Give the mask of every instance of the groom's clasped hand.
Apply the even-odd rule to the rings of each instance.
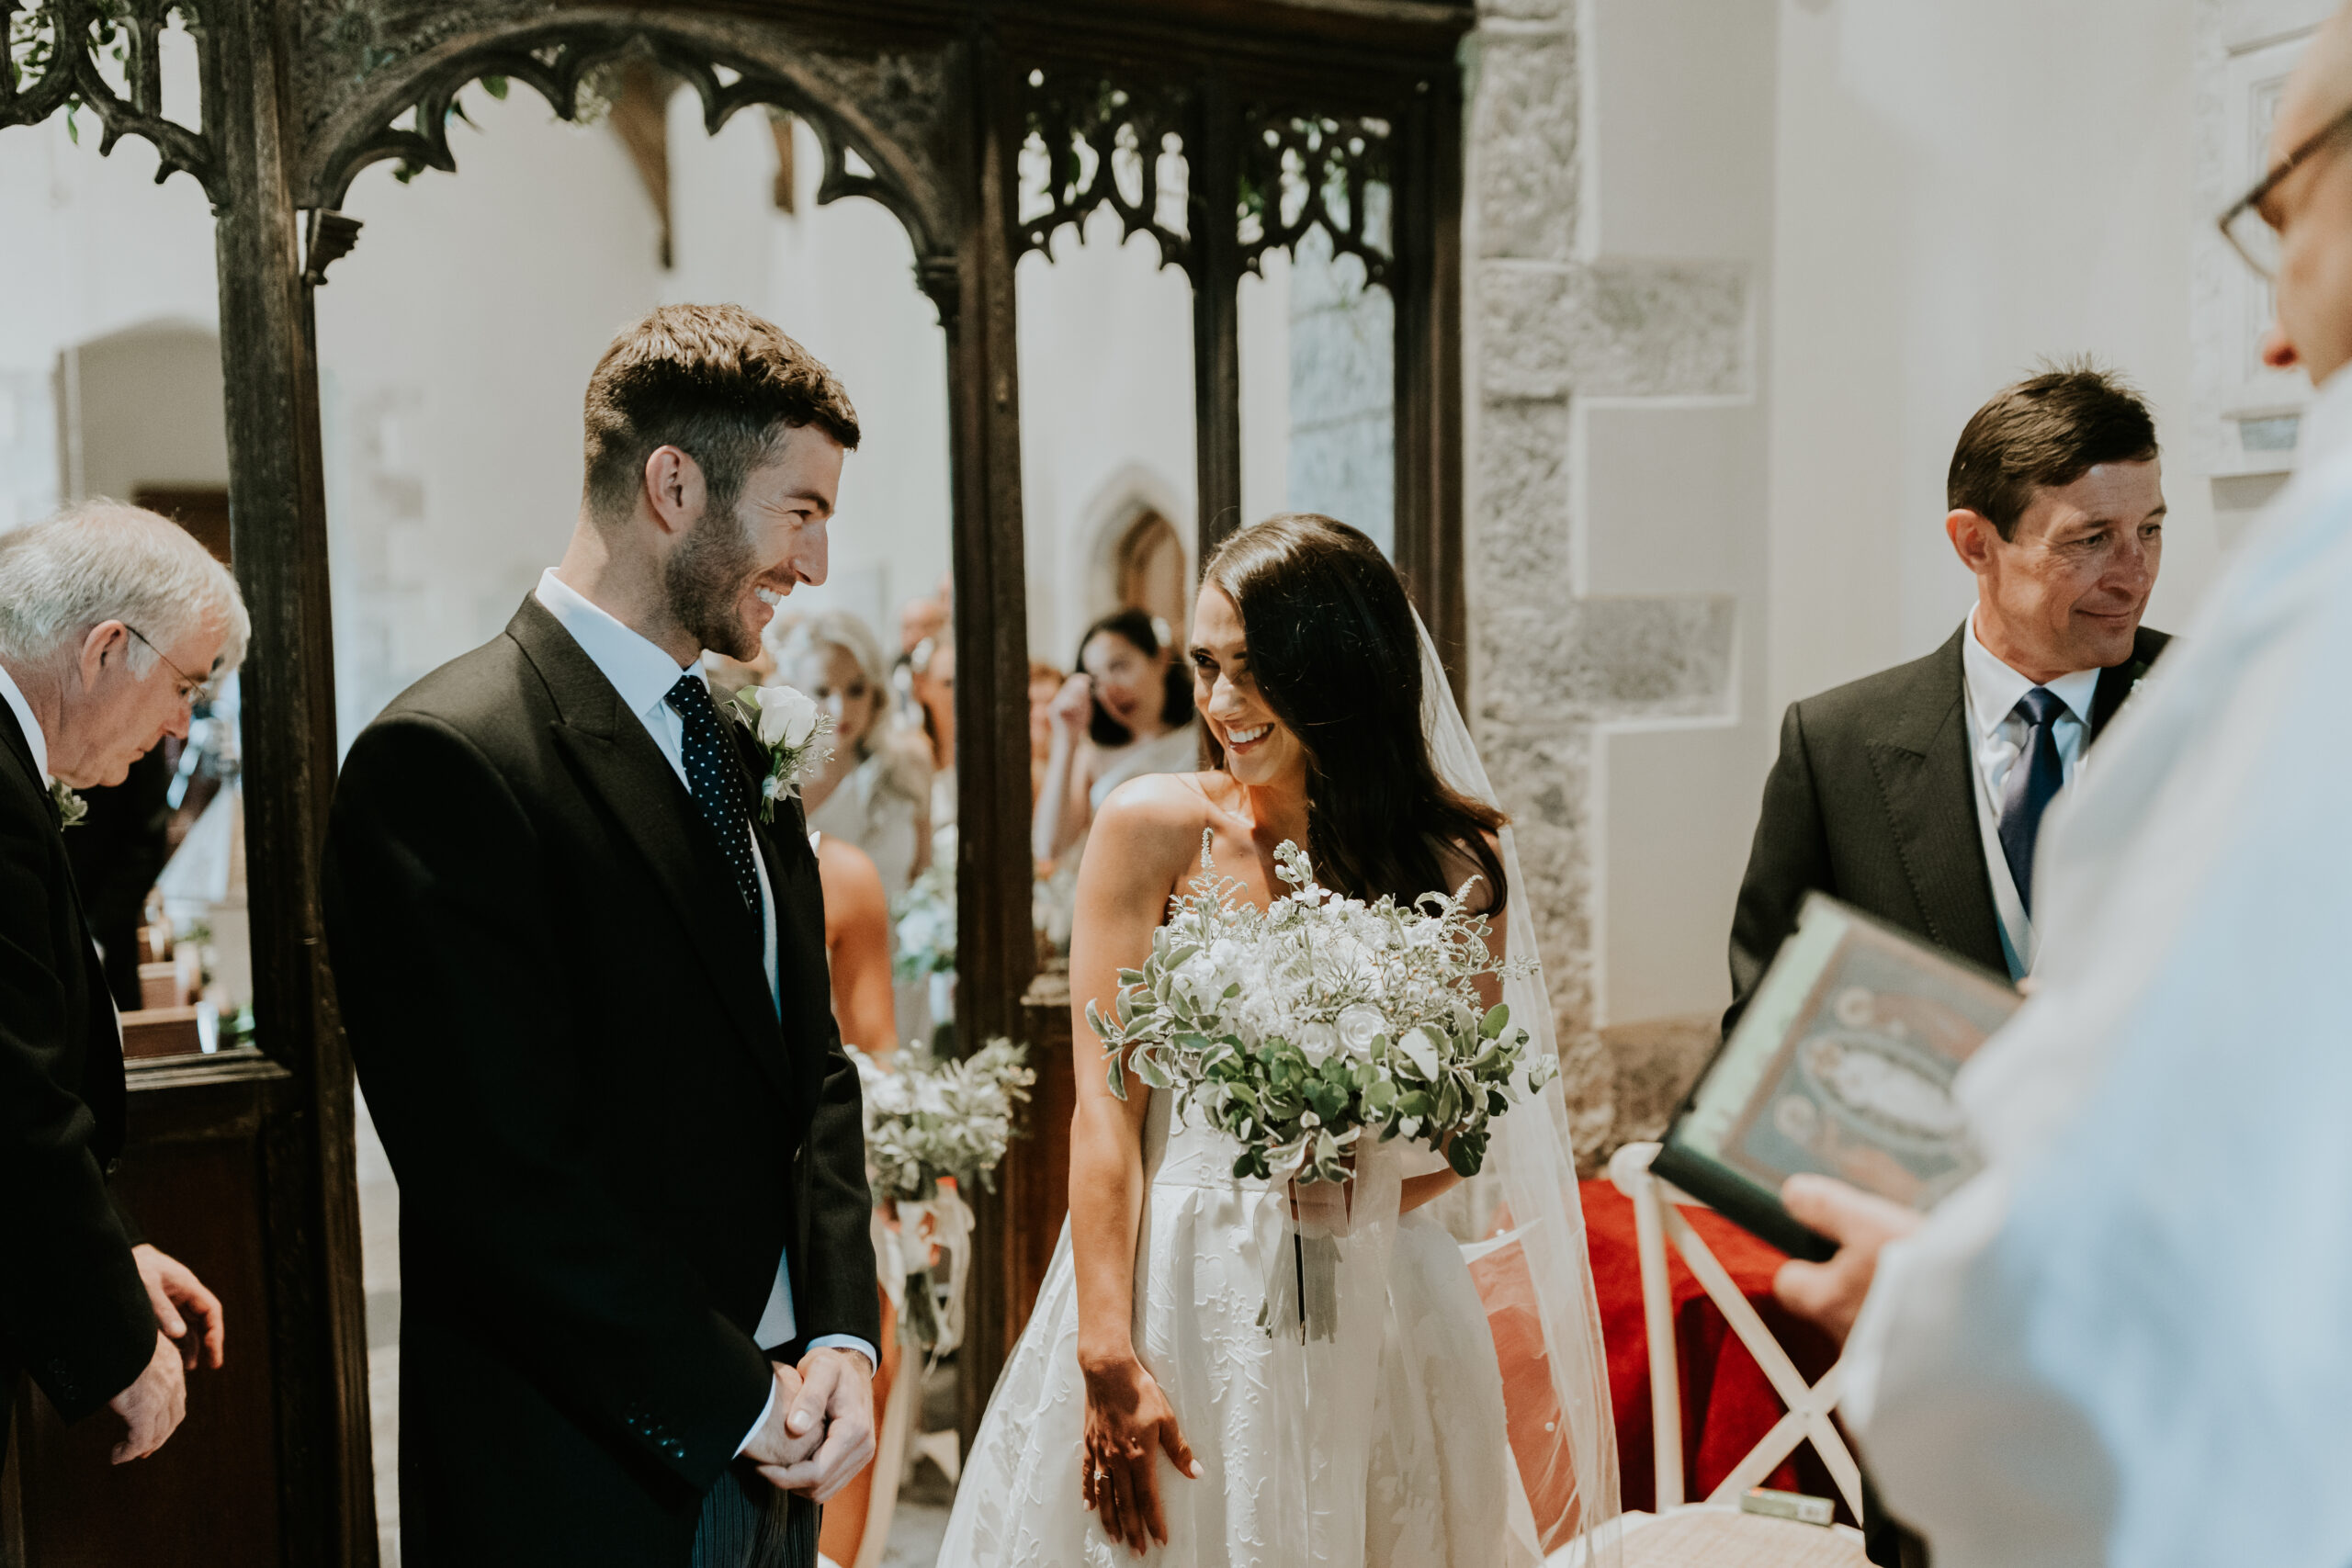
[[[781,1490],[804,1495],[820,1504],[828,1501],[872,1461],[876,1450],[870,1370],[857,1351],[823,1348],[810,1352],[796,1366],[773,1363],[775,1392],[766,1419],[743,1448],[741,1458],[752,1461],[764,1479]]]

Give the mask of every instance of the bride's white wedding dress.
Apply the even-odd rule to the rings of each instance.
[[[1153,1094],[1141,1148],[1146,1191],[1137,1238],[1132,1334],[1141,1360],[1164,1392],[1203,1474],[1188,1479],[1162,1457],[1156,1467],[1169,1540],[1139,1561],[1176,1568],[1513,1568],[1613,1560],[1597,1529],[1617,1513],[1616,1465],[1606,1372],[1562,1090],[1556,1079],[1496,1120],[1484,1171],[1465,1186],[1481,1242],[1464,1248],[1430,1207],[1397,1214],[1398,1182],[1442,1163],[1424,1147],[1397,1140],[1361,1160],[1351,1186],[1356,1224],[1341,1239],[1293,1222],[1287,1186],[1232,1177],[1235,1145],[1219,1132],[1171,1122],[1169,1096]],[[1085,1405],[1070,1242],[1067,1225],[1027,1326],[999,1383],[962,1474],[939,1568],[1110,1568],[1139,1560],[1106,1533],[1080,1494]],[[1510,897],[1503,998],[1532,1036],[1531,1061],[1554,1055],[1553,1022],[1511,833],[1499,834]],[[1465,795],[1496,798],[1424,631],[1424,725],[1440,773]]]
[[[1285,1188],[1230,1175],[1236,1145],[1216,1130],[1170,1123],[1169,1095],[1153,1095],[1143,1140],[1146,1189],[1136,1258],[1135,1337],[1140,1358],[1166,1394],[1204,1474],[1189,1480],[1163,1459],[1158,1468],[1170,1542],[1143,1560],[1172,1568],[1284,1568],[1315,1560],[1405,1568],[1491,1568],[1505,1562],[1510,1495],[1503,1391],[1485,1310],[1455,1238],[1426,1209],[1401,1216],[1387,1252],[1385,1323],[1375,1325],[1376,1364],[1359,1369],[1371,1398],[1370,1428],[1322,1433],[1359,1457],[1361,1481],[1306,1473],[1323,1443],[1298,1441],[1282,1390],[1300,1346],[1295,1306],[1287,1340],[1266,1325],[1267,1280],[1291,1260]],[[964,1472],[940,1564],[1128,1564],[1137,1560],[1105,1532],[1080,1496],[1085,1396],[1076,1357],[1077,1304],[1067,1226],[1026,1332],[1004,1373]],[[1317,1504],[1356,1504],[1359,1519],[1307,1519]],[[1307,1353],[1347,1355],[1347,1334]]]

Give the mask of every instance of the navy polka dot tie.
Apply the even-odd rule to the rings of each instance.
[[[682,754],[690,791],[732,872],[746,908],[756,915],[762,908],[748,823],[748,789],[740,762],[727,752],[729,740],[704,679],[697,673],[688,673],[669,691],[666,701],[683,720]]]

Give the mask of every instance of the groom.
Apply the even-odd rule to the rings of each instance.
[[[715,707],[696,667],[705,648],[749,661],[779,597],[826,574],[826,528],[857,417],[832,375],[773,325],[733,307],[667,306],[621,333],[587,387],[584,496],[570,547],[495,640],[429,675],[390,705],[350,749],[330,823],[323,898],[342,1011],[367,1099],[402,1187],[401,1517],[410,1560],[435,1564],[768,1568],[815,1562],[818,1507],[873,1456],[871,1376],[879,1330],[857,1084],[831,1017],[818,871],[795,803],[761,821],[752,779],[765,764],[749,733]]]

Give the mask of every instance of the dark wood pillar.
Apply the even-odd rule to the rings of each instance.
[[[973,154],[966,173],[965,220],[957,240],[953,291],[938,288],[948,344],[956,595],[957,756],[959,791],[957,1040],[967,1051],[994,1035],[1023,1035],[1021,1000],[1036,964],[1032,923],[1025,554],[1021,488],[1013,235],[1019,127],[1008,69],[992,40],[981,39],[965,56]],[[967,1193],[979,1217],[965,1338],[958,1359],[963,1435],[968,1446],[1010,1348],[1016,1316],[1009,1263],[1016,1224],[1001,1194]]]
[[[1462,100],[1458,74],[1447,70],[1424,80],[1400,126],[1396,159],[1396,262],[1392,273],[1396,335],[1395,373],[1396,544],[1398,560],[1459,698],[1467,705],[1467,644],[1463,525],[1464,464],[1461,313]]]
[[[1224,539],[1241,526],[1241,438],[1238,290],[1241,268],[1238,217],[1239,126],[1231,88],[1213,75],[1201,83],[1194,97],[1192,126],[1186,140],[1189,187],[1188,218],[1194,257],[1193,313],[1199,559],[1204,563]]]
[[[245,812],[257,1043],[294,1081],[265,1132],[270,1298],[266,1322],[277,1376],[282,1560],[290,1566],[377,1562],[351,1069],[334,1011],[319,914],[318,871],[337,756],[330,601],[315,357],[288,171],[294,152],[278,15],[266,0],[223,0],[205,12],[215,90],[205,114],[207,136],[216,138],[232,200],[218,216],[217,245],[234,561],[254,625],[243,677]],[[247,1333],[264,1332],[262,1315],[247,1312]]]

